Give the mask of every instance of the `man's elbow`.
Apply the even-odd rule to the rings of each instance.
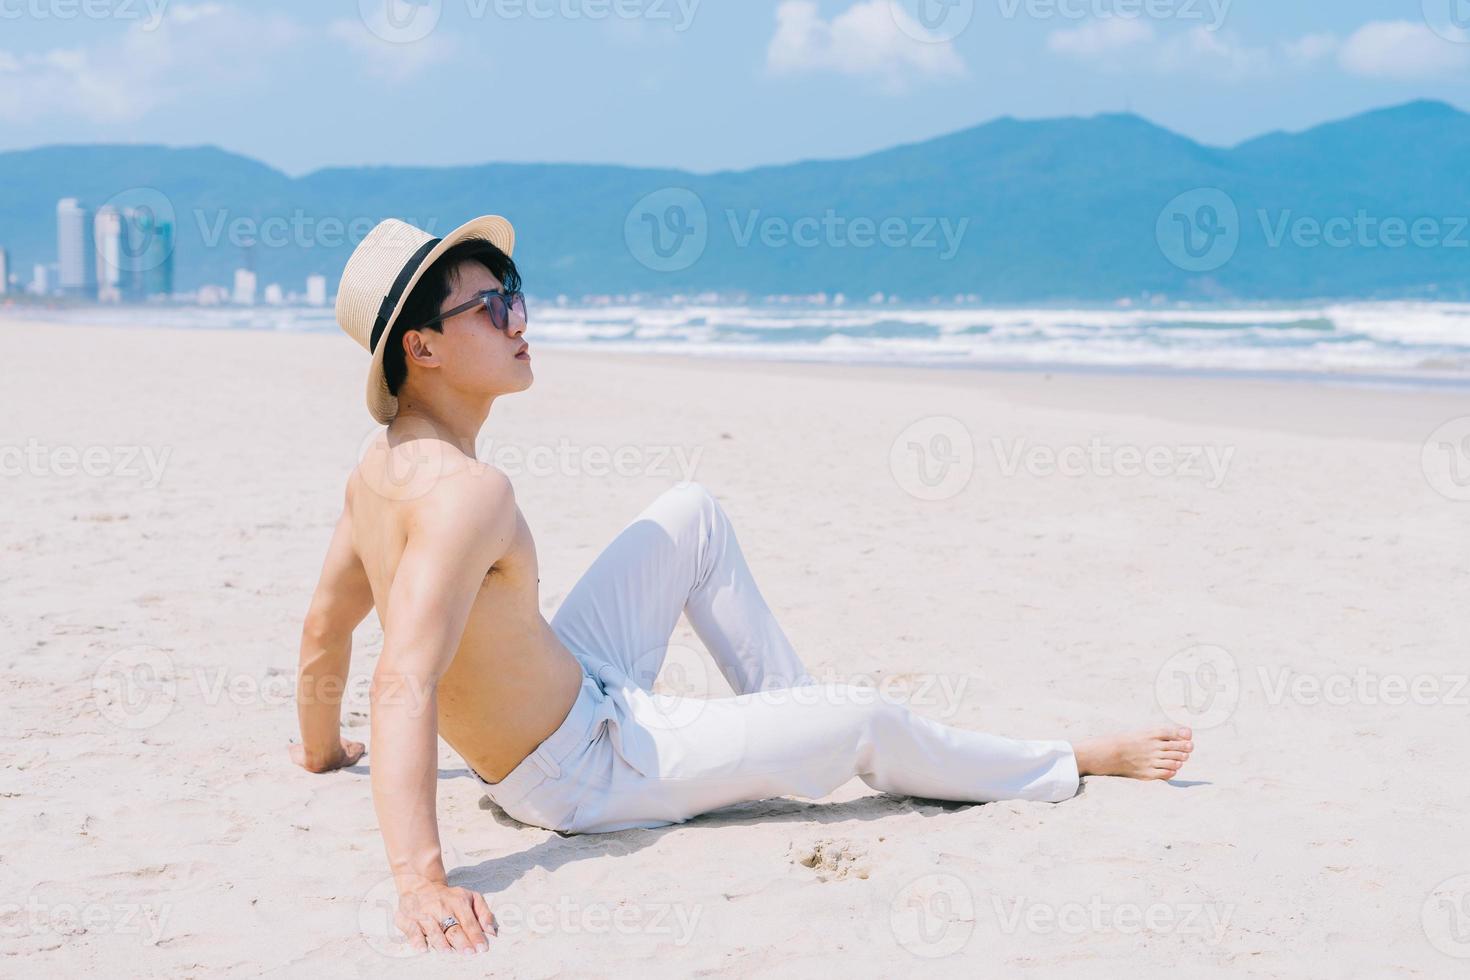
[[[381,664],[374,673],[369,688],[370,705],[375,712],[386,707],[406,709],[409,714],[416,716],[430,708],[439,677],[438,673],[426,670],[386,670]]]
[[[303,621],[301,636],[302,646],[307,649],[320,650],[333,650],[349,643],[356,624],[330,605],[318,602],[312,605]]]

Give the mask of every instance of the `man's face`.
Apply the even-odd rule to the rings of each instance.
[[[423,339],[436,356],[440,381],[458,390],[480,396],[493,396],[526,390],[534,381],[525,336],[526,322],[518,312],[508,311],[508,328],[503,331],[495,327],[487,310],[482,306],[442,321],[442,337],[426,330],[421,332]],[[478,262],[465,262],[451,279],[451,291],[441,306],[441,310],[449,310],[471,301],[480,293],[501,288],[501,282]]]

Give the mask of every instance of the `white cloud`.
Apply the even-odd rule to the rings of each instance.
[[[1113,17],[1091,21],[1075,29],[1054,31],[1047,37],[1047,47],[1054,53],[1086,60],[1092,60],[1154,41],[1156,35],[1152,25],[1137,19]]]
[[[766,68],[774,74],[825,72],[878,78],[889,87],[899,88],[912,76],[951,77],[963,75],[966,68],[948,39],[918,40],[929,34],[901,8],[887,0],[861,0],[829,22],[821,19],[817,4],[811,0],[784,0],[777,9],[777,30],[767,49]]]
[[[1462,72],[1470,67],[1470,46],[1455,43],[1431,31],[1426,24],[1406,21],[1381,21],[1365,24],[1344,41],[1338,54],[1339,65],[1348,73],[1369,77],[1395,79],[1420,79]]]
[[[137,120],[193,91],[219,84],[235,89],[269,76],[263,53],[277,56],[305,36],[295,21],[281,15],[261,14],[217,3],[171,4],[166,15],[154,25],[134,24],[118,39],[99,44],[56,49],[32,54],[0,53],[0,120],[23,122],[54,115],[77,116],[102,124]]]
[[[1227,78],[1242,78],[1268,73],[1271,68],[1271,59],[1267,50],[1246,45],[1234,34],[1198,26],[1187,31],[1161,36],[1152,25],[1139,19],[1114,16],[1091,21],[1077,28],[1052,32],[1047,39],[1047,47],[1053,53],[1108,71],[1144,70],[1161,74],[1193,74]]]
[[[442,65],[453,56],[455,49],[451,41],[437,32],[405,43],[389,41],[372,30],[360,19],[339,19],[331,22],[327,29],[330,36],[346,45],[359,59],[358,65],[364,73],[376,77],[399,81],[418,75],[436,64]]]
[[[1272,61],[1268,50],[1245,44],[1234,34],[1223,31],[1212,31],[1203,27],[1196,27],[1184,33],[1172,36],[1161,44],[1156,59],[1159,70],[1167,74],[1200,74],[1218,78],[1239,79],[1267,75],[1272,69]]]
[[[1334,54],[1340,48],[1341,40],[1335,34],[1329,33],[1307,34],[1296,40],[1282,43],[1282,52],[1290,65],[1303,68],[1317,65]]]

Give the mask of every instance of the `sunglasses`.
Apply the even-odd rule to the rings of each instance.
[[[524,293],[517,291],[507,293],[502,290],[490,290],[479,293],[473,300],[445,312],[411,329],[417,330],[448,319],[463,313],[482,308],[488,313],[493,326],[500,331],[508,331],[510,311],[515,311],[525,322],[526,316],[526,306]]]

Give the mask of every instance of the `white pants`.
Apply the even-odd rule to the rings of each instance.
[[[1078,775],[1073,748],[1065,741],[1022,741],[949,727],[922,717],[869,688],[815,684],[756,588],[725,511],[701,485],[685,482],[666,492],[619,534],[576,585],[552,620],[553,629],[586,668],[581,693],[563,724],[503,780],[486,786],[490,796],[515,819],[562,832],[589,833],[668,825],[726,805],[778,796],[823,797],[856,776],[878,791],[943,800],[979,802],[1009,799],[1061,802],[1077,793]],[[651,694],[681,612],[690,622],[737,696],[715,699]]]

